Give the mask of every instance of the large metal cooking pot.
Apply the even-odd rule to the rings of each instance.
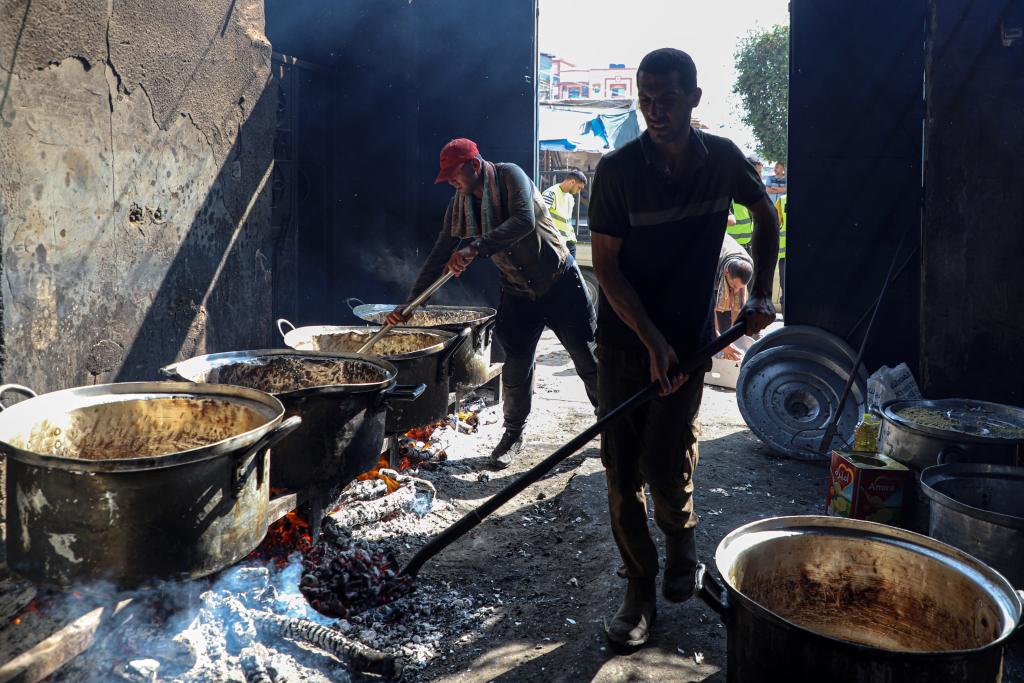
[[[449,410],[449,395],[453,357],[470,334],[468,327],[459,333],[442,330],[411,328],[394,328],[373,347],[374,353],[396,367],[398,382],[407,385],[426,384],[426,389],[417,400],[393,405],[386,418],[386,431],[390,434],[401,434],[411,429],[432,423],[445,417]],[[379,329],[374,327],[344,326],[308,326],[296,328],[287,320],[281,319],[277,323],[286,346],[294,349],[346,354],[355,353]],[[292,328],[285,333],[285,326]]]
[[[888,402],[881,407],[880,451],[902,463],[919,470],[938,464],[958,462],[984,463],[1013,466],[1018,464],[1018,459],[1024,451],[1024,409],[996,403],[955,398],[936,400],[897,400]]]
[[[385,417],[389,402],[416,399],[426,387],[396,387],[396,366],[371,356],[288,350],[253,350],[203,355],[166,366],[160,371],[166,376],[192,382],[228,384],[253,388],[273,395],[281,401],[288,415],[301,415],[302,424],[291,437],[275,448],[271,464],[271,486],[298,490],[319,489],[329,499],[354,478],[378,465],[385,433]]]
[[[1020,624],[1024,598],[998,572],[963,552],[927,537],[874,522],[819,516],[770,518],[748,524],[728,534],[719,544],[714,561],[727,586],[723,589],[707,572],[702,578],[701,598],[721,615],[728,628],[727,678],[732,683],[761,683],[765,681],[828,681],[832,683],[976,683],[1001,681],[1004,645]]]
[[[80,581],[104,579],[128,588],[152,579],[194,578],[209,574],[240,560],[257,546],[266,534],[269,497],[268,448],[301,424],[298,416],[284,420],[284,405],[269,394],[240,387],[165,382],[97,385],[47,393],[15,404],[0,412],[0,449],[7,457],[7,564],[18,573],[42,585],[66,588]]]
[[[1008,467],[984,464],[954,464],[930,467],[923,471],[921,478],[922,489],[930,501],[929,535],[963,550],[985,562],[1002,573],[1016,588],[1024,587],[1024,468]]]
[[[487,307],[427,305],[417,309],[410,320],[400,327],[441,329],[458,333],[468,327],[472,335],[459,349],[452,361],[452,381],[456,391],[472,391],[488,381],[491,362],[491,350],[497,310]],[[355,315],[365,321],[379,325],[383,324],[385,317],[397,306],[389,304],[363,304],[359,299],[352,298],[345,300]]]
[[[1024,435],[1024,410],[1000,404],[963,399],[943,399],[939,400],[894,400],[883,405],[879,413],[882,420],[879,439],[879,451],[912,468],[914,483],[905,493],[904,525],[920,533],[927,533],[929,528],[929,501],[921,489],[920,476],[923,469],[938,464],[961,462],[986,463],[1007,466],[1017,466],[1024,442],[1024,436],[1010,438],[1000,432],[1017,425]]]

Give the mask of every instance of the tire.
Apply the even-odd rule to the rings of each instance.
[[[592,301],[596,306],[598,299],[598,294],[600,290],[599,284],[596,275],[592,269],[588,267],[581,268],[581,273]]]

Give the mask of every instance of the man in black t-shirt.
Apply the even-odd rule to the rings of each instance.
[[[648,127],[641,137],[605,156],[598,165],[592,189],[589,215],[595,270],[601,285],[598,331],[599,410],[603,415],[655,379],[662,386],[658,398],[615,422],[602,436],[602,458],[606,471],[612,528],[629,580],[625,600],[605,630],[612,645],[631,649],[645,644],[656,613],[655,580],[659,569],[658,552],[648,530],[644,490],[648,484],[654,504],[654,519],[666,537],[666,563],[662,587],[665,598],[678,602],[693,596],[698,563],[694,533],[697,518],[692,506],[693,474],[697,461],[697,418],[703,387],[703,372],[688,376],[674,373],[677,363],[713,338],[714,283],[731,200],[747,206],[754,220],[752,252],[755,270],[750,296],[741,311],[749,334],[757,333],[776,318],[770,292],[778,247],[778,219],[754,167],[731,141],[690,128],[690,117],[701,96],[692,59],[682,51],[665,48],[646,55],[638,70],[639,107]]]

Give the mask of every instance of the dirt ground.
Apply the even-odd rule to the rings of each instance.
[[[627,657],[614,654],[605,643],[602,620],[616,611],[626,582],[614,573],[620,562],[609,528],[604,474],[595,440],[427,565],[420,576],[457,586],[465,593],[497,597],[502,607],[478,632],[416,676],[423,681],[725,681],[726,632],[717,615],[696,598],[680,605],[662,602],[649,646]],[[799,462],[770,455],[742,423],[733,392],[706,386],[701,411],[700,463],[696,474],[699,552],[709,564],[721,537],[742,524],[764,517],[822,513],[827,471],[824,464]],[[480,480],[487,453],[501,432],[496,408],[478,434],[460,441],[449,453],[449,463],[431,478],[451,507],[431,516],[454,521],[587,426],[595,418],[567,355],[550,333],[544,334],[538,354],[537,387],[525,450],[513,467]]]
[[[526,491],[426,566],[421,576],[444,579],[469,594],[500,595],[499,619],[489,619],[472,641],[461,644],[418,675],[419,680],[458,681],[725,681],[726,631],[716,614],[696,598],[678,606],[662,600],[652,638],[646,647],[629,656],[617,656],[606,646],[602,623],[616,611],[626,582],[614,573],[620,562],[609,528],[604,475],[596,441]],[[733,392],[706,386],[701,411],[700,463],[697,472],[698,545],[702,559],[711,564],[716,545],[728,532],[746,523],[763,517],[822,513],[827,471],[824,464],[799,462],[770,455],[742,423]],[[592,410],[567,355],[550,333],[545,333],[538,355],[537,388],[526,448],[514,466],[478,482],[486,450],[500,435],[500,421],[496,420],[456,451],[445,470],[449,476],[433,477],[441,497],[451,500],[452,508],[439,516],[454,520],[558,447],[593,420]],[[1013,658],[1006,680],[1024,680],[1019,651]]]

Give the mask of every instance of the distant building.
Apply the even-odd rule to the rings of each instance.
[[[541,53],[539,68],[539,92],[541,100],[596,99],[631,99],[636,96],[635,69],[622,64],[611,64],[602,68],[581,68],[550,53]]]

